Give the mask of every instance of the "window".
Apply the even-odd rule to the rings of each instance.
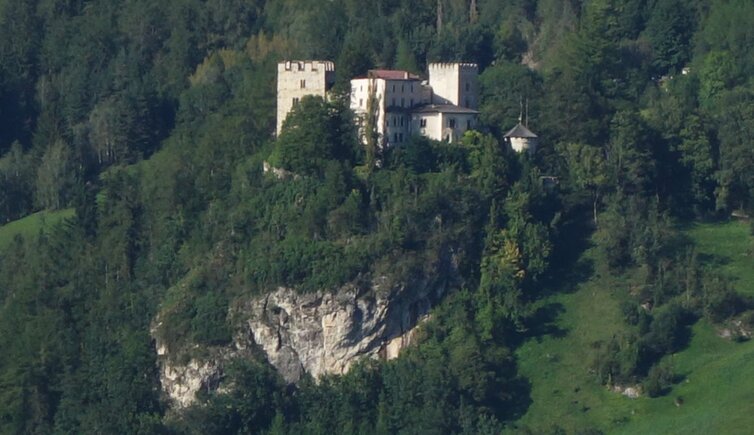
[[[405,86],[403,83],[401,86],[401,91],[402,93],[405,92]]]
[[[302,80],[304,79],[300,80],[300,88],[302,89],[306,88],[306,80]]]
[[[295,97],[292,99],[292,103],[294,106],[298,104],[299,102],[299,98]]]
[[[426,118],[422,118],[420,121],[420,126],[421,128],[425,128],[427,125],[427,120]]]
[[[411,91],[413,94],[414,90],[414,85],[412,82],[411,87]]]
[[[394,133],[394,142],[397,143],[398,141],[398,133]]]
[[[399,142],[403,142],[403,133],[399,133]]]
[[[414,100],[412,97],[410,100],[410,107],[413,107],[414,105]]]
[[[392,92],[395,92],[396,90],[396,86],[394,83],[392,86]]]
[[[396,102],[395,98],[392,98],[392,102],[391,106],[394,107],[396,106]]]
[[[465,100],[465,107],[470,108],[470,105],[469,100],[467,97]]]
[[[455,128],[456,126],[456,120],[453,118],[449,118],[448,121],[448,127],[451,128]]]
[[[393,117],[393,125],[394,127],[397,126],[397,118],[395,117]]]
[[[471,120],[467,120],[467,130],[470,129],[471,129]]]
[[[403,127],[404,125],[404,118],[402,117],[400,117],[400,126]]]
[[[465,89],[466,91],[470,91],[470,84],[471,83],[467,82],[465,84]]]
[[[404,107],[405,105],[405,98],[401,98],[401,107]]]
[[[359,107],[363,107],[363,99],[359,99]]]

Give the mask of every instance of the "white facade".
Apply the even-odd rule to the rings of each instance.
[[[432,103],[440,105],[447,104],[458,106],[474,110],[478,109],[478,65],[469,63],[431,63],[428,65],[429,77],[429,85],[433,92]]]
[[[408,139],[411,133],[410,123],[411,121],[410,112],[413,108],[428,103],[429,92],[418,77],[404,71],[380,70],[372,70],[366,77],[351,79],[351,97],[350,108],[363,120],[367,115],[370,93],[375,100],[376,131],[383,147],[402,143]]]
[[[335,67],[332,61],[287,61],[278,63],[277,98],[277,121],[276,134],[280,134],[284,120],[295,104],[303,97],[309,95],[316,95],[324,98],[335,81]]]
[[[538,143],[538,136],[532,132],[520,122],[516,126],[509,131],[504,137],[509,144],[512,150],[518,153],[526,152],[533,154],[536,150]]]
[[[478,112],[458,106],[450,105],[429,105],[416,110],[412,115],[412,131],[416,132],[431,139],[439,141],[454,142],[459,140],[467,130],[474,129],[476,126]]]
[[[372,70],[366,77],[351,79],[351,97],[350,106],[363,122],[367,114],[370,94],[375,98],[376,129],[382,147],[388,147],[406,142],[412,134],[420,134],[436,140],[454,141],[459,139],[465,131],[476,126],[478,98],[477,71],[476,64],[429,64],[430,79],[429,83],[421,81],[419,77],[404,71],[382,70]]]

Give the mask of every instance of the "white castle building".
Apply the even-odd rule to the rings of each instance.
[[[376,131],[382,148],[404,143],[412,134],[420,134],[435,140],[456,141],[468,130],[476,126],[478,114],[478,68],[476,64],[466,63],[431,63],[428,68],[429,76],[428,81],[406,71],[388,70],[370,70],[366,76],[352,79],[350,107],[361,121],[362,133],[370,99],[372,97]],[[325,97],[334,83],[335,66],[330,61],[286,61],[278,63],[277,106],[277,134],[281,131],[283,122],[295,104],[305,95],[317,95]]]
[[[368,114],[370,97],[374,99],[374,114],[376,121],[376,129],[382,148],[404,143],[412,134],[420,134],[435,140],[454,141],[460,138],[465,131],[475,127],[478,114],[478,68],[476,64],[464,63],[433,63],[429,65],[429,81],[423,81],[417,76],[406,71],[390,70],[372,70],[364,77],[351,79],[351,108],[363,122]]]
[[[371,98],[376,131],[382,148],[403,144],[414,133],[440,141],[456,141],[468,130],[476,127],[478,115],[478,66],[472,63],[430,63],[428,67],[429,79],[425,80],[406,71],[394,70],[370,70],[366,76],[351,79],[350,108],[355,112],[362,128],[360,134],[365,135],[364,126]],[[280,134],[284,120],[301,98],[307,95],[327,96],[335,81],[335,65],[329,61],[308,60],[304,61],[286,61],[278,63],[277,104],[277,134]],[[520,118],[518,123],[503,138],[516,153],[526,152],[534,153],[538,143],[538,136],[530,131]]]

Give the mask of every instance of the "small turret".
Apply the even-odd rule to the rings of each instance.
[[[532,132],[525,126],[521,123],[521,119],[519,117],[519,123],[505,134],[504,138],[515,152],[520,153],[526,151],[532,155],[536,150],[536,147],[538,143],[538,136]]]
[[[538,136],[528,129],[528,98],[526,101],[526,120],[524,123],[524,111],[523,96],[520,102],[521,110],[519,116],[517,125],[505,134],[504,138],[515,152],[520,153],[526,151],[530,154],[532,154],[536,151],[536,147],[538,143]]]

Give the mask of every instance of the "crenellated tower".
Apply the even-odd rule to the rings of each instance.
[[[429,78],[429,84],[433,91],[432,104],[450,104],[464,108],[474,110],[478,110],[478,65],[474,63],[430,63],[428,66]]]
[[[324,98],[335,82],[335,67],[333,62],[329,61],[308,60],[306,61],[286,61],[278,63],[277,98],[277,123],[276,134],[280,134],[283,123],[288,114],[301,98],[308,95],[317,95]]]

